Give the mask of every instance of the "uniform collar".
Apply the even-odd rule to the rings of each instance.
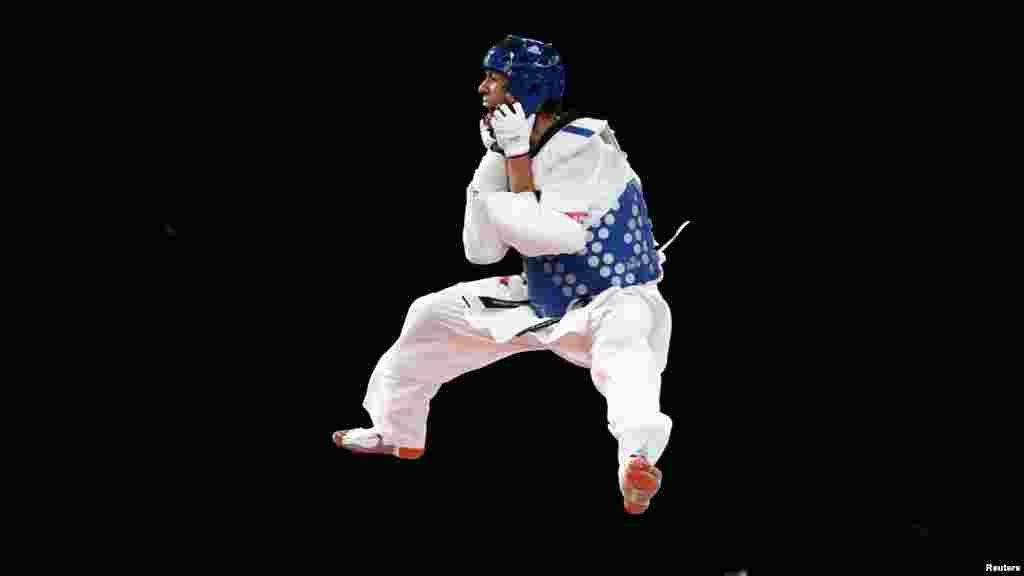
[[[535,146],[531,148],[529,155],[531,159],[535,157],[549,140],[563,128],[572,122],[584,116],[584,114],[578,111],[570,111],[561,115],[545,132]]]

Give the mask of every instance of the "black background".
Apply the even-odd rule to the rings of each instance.
[[[863,15],[821,16],[817,26],[796,26],[784,15],[726,14],[625,22],[513,24],[486,15],[465,24],[422,25],[407,13],[401,18],[268,13],[189,23],[140,42],[148,65],[137,90],[141,130],[154,139],[135,165],[166,207],[166,273],[160,314],[167,355],[156,372],[165,383],[139,398],[144,425],[168,431],[148,477],[163,495],[157,516],[191,521],[195,546],[229,550],[240,560],[337,563],[367,554],[377,563],[406,558],[432,566],[475,566],[466,554],[492,553],[490,562],[533,562],[540,550],[564,560],[585,558],[740,568],[778,557],[799,564],[824,556],[922,566],[987,547],[1006,535],[998,473],[1004,430],[999,417],[977,425],[978,410],[1001,410],[973,380],[963,359],[947,352],[942,255],[948,251],[937,206],[958,181],[936,145],[937,69],[954,61],[955,41],[931,42],[926,23],[856,26]],[[371,370],[397,336],[412,300],[458,282],[519,272],[518,255],[482,268],[462,256],[461,231],[466,187],[482,151],[477,127],[481,57],[507,32],[554,42],[568,67],[567,106],[609,120],[639,175],[662,243],[684,220],[692,220],[669,250],[662,292],[673,308],[674,329],[661,403],[676,425],[661,466],[666,482],[646,516],[626,517],[616,484],[615,443],[607,432],[603,402],[585,371],[546,353],[518,355],[446,384],[432,404],[426,456],[416,462],[350,456],[328,441],[333,430],[370,424],[360,405]]]

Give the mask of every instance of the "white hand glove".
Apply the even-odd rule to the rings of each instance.
[[[529,152],[530,144],[529,139],[535,116],[534,114],[527,118],[520,102],[515,102],[511,108],[506,104],[501,105],[494,113],[491,121],[498,144],[504,151],[507,158],[524,155]]]

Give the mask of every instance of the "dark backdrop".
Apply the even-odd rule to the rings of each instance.
[[[957,376],[934,352],[926,293],[909,288],[932,278],[928,252],[901,260],[888,251],[903,237],[891,226],[901,221],[932,231],[937,223],[903,216],[929,210],[905,175],[937,168],[918,147],[897,143],[920,134],[916,112],[885,122],[913,99],[914,82],[882,65],[898,40],[878,31],[870,41],[830,44],[830,30],[765,29],[746,16],[647,22],[642,26],[518,26],[482,21],[438,27],[331,17],[263,14],[258,20],[186,27],[151,48],[145,118],[159,145],[143,162],[176,233],[168,238],[166,296],[161,316],[168,336],[167,384],[146,398],[144,420],[171,429],[152,477],[167,483],[166,514],[189,514],[205,533],[238,530],[260,546],[238,554],[295,553],[294,558],[334,558],[381,545],[394,551],[433,543],[432,558],[460,554],[473,545],[561,550],[577,534],[597,530],[618,545],[608,555],[639,554],[656,539],[684,561],[743,567],[768,554],[798,559],[833,546],[859,557],[908,550],[911,558],[935,557],[937,536],[948,544],[990,525],[994,504],[955,504],[936,484],[953,472],[940,380]],[[462,256],[461,231],[466,187],[482,151],[477,128],[481,58],[507,31],[554,42],[568,67],[567,106],[609,120],[639,175],[662,242],[685,220],[692,221],[669,250],[662,292],[673,308],[674,329],[661,403],[676,425],[662,462],[665,484],[645,517],[625,517],[615,479],[615,443],[606,430],[604,404],[585,371],[546,353],[519,355],[445,385],[432,404],[426,457],[417,462],[352,457],[327,440],[333,429],[370,424],[360,405],[372,367],[396,338],[412,300],[457,282],[518,272],[518,254],[490,266],[473,266]]]

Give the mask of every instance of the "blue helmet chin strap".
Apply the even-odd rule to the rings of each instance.
[[[504,41],[493,47],[487,53],[483,62],[483,69],[503,73],[509,80],[507,90],[522,106],[527,116],[534,115],[547,100],[560,100],[564,96],[566,84],[565,75],[565,68],[559,53],[551,44],[508,34]]]

